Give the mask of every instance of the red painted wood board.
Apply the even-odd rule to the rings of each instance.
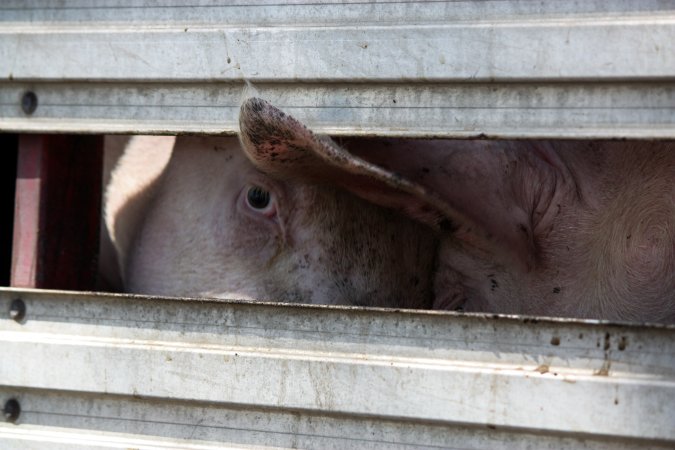
[[[69,289],[86,290],[95,288],[97,267],[100,214],[103,136],[21,135],[19,139],[11,280],[11,286],[56,289]]]

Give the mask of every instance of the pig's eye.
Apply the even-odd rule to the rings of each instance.
[[[246,188],[245,195],[245,201],[247,206],[251,211],[265,216],[272,219],[276,217],[276,199],[273,193],[257,185],[251,185]]]
[[[267,191],[257,186],[250,186],[247,192],[247,201],[248,205],[254,209],[261,210],[265,209],[270,203],[270,193]]]

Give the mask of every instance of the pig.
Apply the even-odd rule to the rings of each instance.
[[[675,322],[675,147],[672,142],[582,141],[401,140],[353,138],[337,141],[312,133],[307,127],[261,98],[250,98],[243,103],[240,114],[240,138],[247,156],[261,172],[280,180],[333,186],[410,218],[434,232],[439,240],[433,274],[433,309],[484,312],[668,323]]]
[[[426,225],[333,186],[271,176],[257,169],[246,157],[237,137],[153,136],[136,136],[131,138],[109,137],[106,143],[106,162],[112,169],[104,198],[105,249],[101,265],[107,269],[102,278],[109,289],[139,294],[352,305],[404,308],[430,308],[433,300],[433,275],[438,238]]]

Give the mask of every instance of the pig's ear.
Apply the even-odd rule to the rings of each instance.
[[[260,98],[250,98],[243,103],[240,113],[240,137],[245,153],[260,170],[275,177],[331,184],[341,187],[373,203],[397,210],[436,229],[452,232],[457,239],[497,256],[502,262],[515,263],[527,269],[532,266],[536,251],[527,214],[513,211],[512,204],[490,190],[494,185],[506,184],[498,158],[499,152],[481,153],[485,160],[475,166],[479,176],[474,176],[472,171],[465,172],[461,167],[443,167],[444,173],[434,181],[427,177],[418,177],[420,173],[440,171],[438,167],[430,167],[438,161],[437,148],[427,145],[408,149],[404,143],[377,154],[374,144],[365,149],[353,148],[352,153],[340,147],[328,137],[316,135],[295,119]],[[424,160],[431,163],[427,166],[416,167]]]
[[[466,223],[468,219],[423,186],[405,179],[396,173],[362,159],[346,151],[326,136],[316,135],[295,119],[264,100],[251,97],[242,104],[240,114],[240,138],[244,151],[252,162],[262,171],[278,178],[290,178],[339,186],[373,203],[397,210],[415,219],[438,229],[455,231],[460,223]]]

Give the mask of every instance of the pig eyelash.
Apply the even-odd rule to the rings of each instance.
[[[275,219],[277,214],[276,197],[271,191],[261,186],[255,185],[248,185],[244,190],[243,194],[245,203],[249,210],[257,214],[260,214],[271,219]]]

